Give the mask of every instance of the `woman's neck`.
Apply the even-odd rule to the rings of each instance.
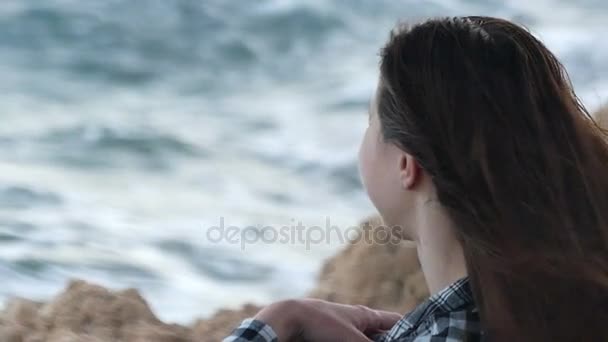
[[[456,237],[452,222],[443,208],[435,202],[426,202],[419,206],[415,218],[416,235],[415,240],[419,258],[424,275],[431,294],[435,294],[448,286],[452,283],[462,278],[467,276],[466,264],[461,244]]]

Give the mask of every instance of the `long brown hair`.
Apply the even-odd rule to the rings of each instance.
[[[476,16],[434,19],[411,26],[400,26],[391,33],[391,37],[381,53],[381,73],[378,97],[378,111],[384,138],[413,155],[433,180],[441,204],[447,209],[455,223],[464,251],[471,284],[486,336],[493,341],[608,341],[608,147],[604,134],[575,95],[565,70],[553,54],[537,39],[524,28],[502,19]]]

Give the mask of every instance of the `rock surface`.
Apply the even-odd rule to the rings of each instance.
[[[189,329],[176,325],[165,324],[156,318],[143,298],[133,289],[115,292],[110,291],[102,287],[78,280],[72,281],[64,291],[53,300],[46,304],[33,302],[26,299],[13,299],[8,303],[0,318],[0,341],[20,341],[27,342],[50,341],[54,342],[91,341],[161,341],[166,342],[189,341],[190,333]]]

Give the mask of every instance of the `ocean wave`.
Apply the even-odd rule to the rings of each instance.
[[[157,245],[164,251],[175,254],[181,257],[186,261],[191,263],[194,268],[212,278],[224,281],[229,281],[234,282],[238,281],[257,282],[267,279],[272,276],[273,271],[273,267],[269,265],[262,265],[229,255],[222,251],[194,245],[183,241],[170,240],[161,242]]]
[[[33,206],[48,205],[53,206],[60,205],[62,202],[61,196],[55,193],[13,185],[4,187],[0,187],[0,208],[11,209],[26,209]]]
[[[53,150],[52,157],[56,161],[73,166],[92,167],[125,167],[132,165],[155,169],[166,169],[171,167],[171,161],[178,157],[189,158],[206,158],[210,153],[177,137],[150,130],[142,130],[126,132],[107,127],[103,127],[79,125],[80,126],[52,131],[38,139],[38,143],[46,145],[44,150]]]

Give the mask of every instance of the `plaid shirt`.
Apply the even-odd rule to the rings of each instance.
[[[386,333],[375,337],[374,342],[454,342],[461,341],[474,342],[483,340],[479,320],[479,314],[475,306],[467,277],[457,281],[431,297],[421,304],[395,324],[391,330]],[[257,320],[247,319],[227,338],[222,342],[244,342],[248,341],[261,342],[278,342],[277,336],[269,325]]]
[[[422,342],[452,342],[461,341],[474,342],[481,341],[482,337],[478,311],[475,305],[467,277],[459,280],[432,296],[396,323],[389,332],[376,338],[375,342],[407,342],[411,341]]]
[[[248,318],[243,321],[240,326],[235,329],[231,335],[222,340],[225,342],[244,342],[248,341],[257,342],[277,342],[278,340],[277,335],[271,327],[265,323],[251,318]]]

